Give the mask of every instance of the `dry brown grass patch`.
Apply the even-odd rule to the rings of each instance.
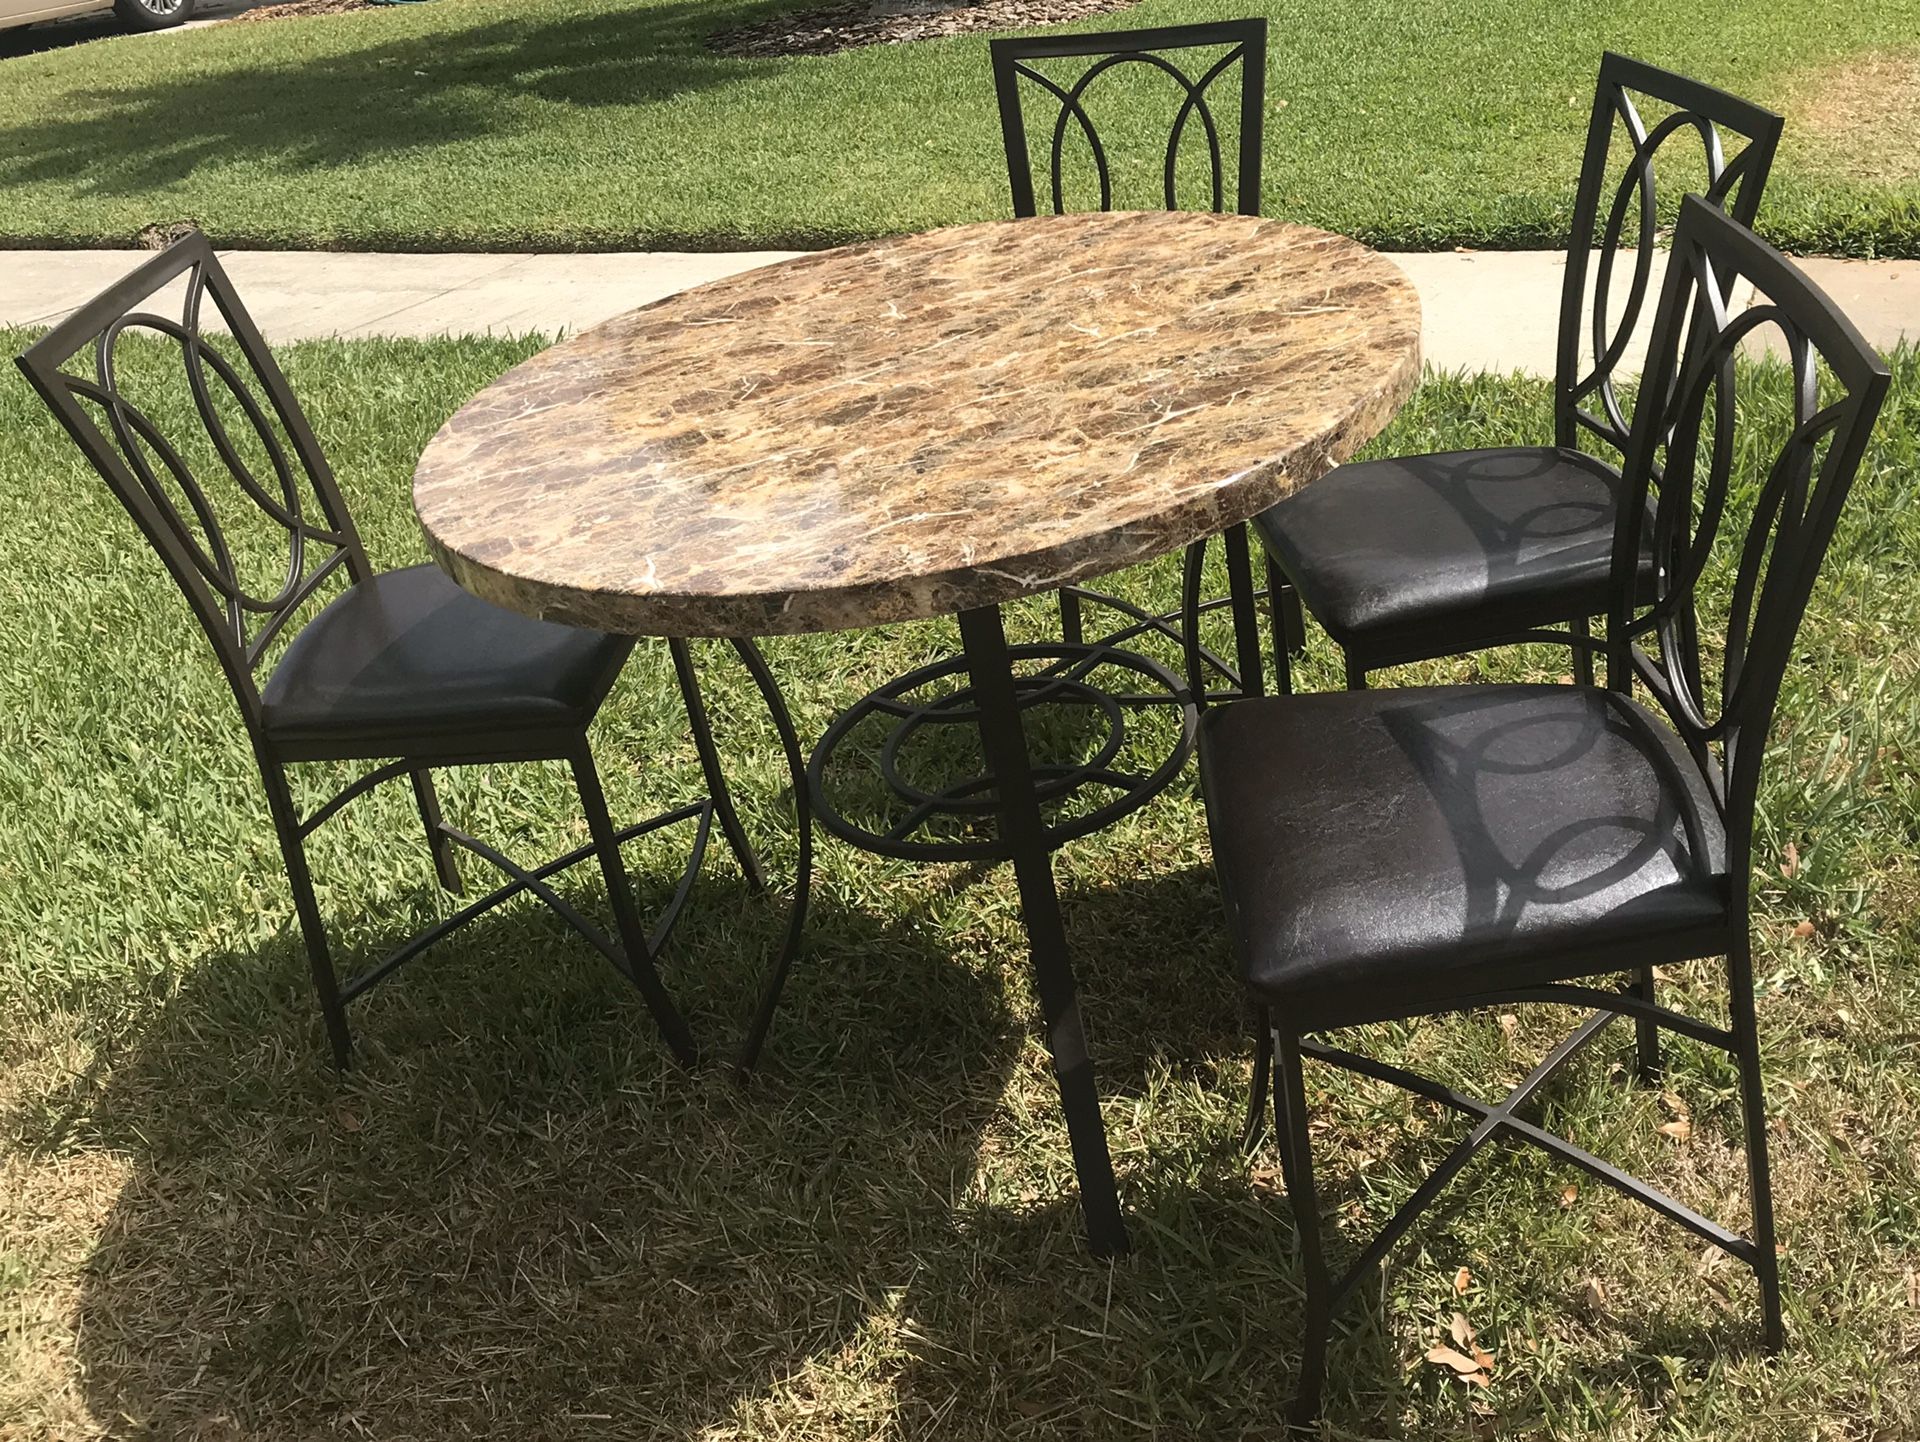
[[[1801,72],[1789,81],[1785,103],[1790,141],[1820,161],[1821,166],[1857,180],[1890,185],[1920,179],[1920,52],[1879,52],[1824,64]]]
[[[133,1165],[125,1158],[101,1151],[65,1156],[12,1155],[0,1160],[0,1217],[7,1219],[0,1243],[0,1293],[5,1296],[6,1325],[0,1329],[0,1437],[91,1437],[97,1430],[83,1394],[74,1353],[83,1267],[98,1241]]]

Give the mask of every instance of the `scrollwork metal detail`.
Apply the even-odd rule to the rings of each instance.
[[[1638,595],[1613,618],[1615,656],[1648,688],[1694,756],[1730,823],[1750,827],[1759,756],[1753,754],[1769,723],[1800,618],[1885,389],[1885,369],[1826,297],[1746,231],[1714,231],[1698,220],[1678,236],[1647,377],[1664,401],[1639,407],[1628,474],[1641,492],[1616,543],[1616,575],[1629,547],[1647,547],[1655,563],[1651,594]],[[1785,356],[1789,413],[1783,439],[1766,441],[1764,466],[1748,461],[1765,407],[1743,401],[1742,388],[1778,372],[1749,369],[1740,359],[1769,331]],[[1709,623],[1695,599],[1718,549],[1730,546],[1727,615],[1714,633],[1719,669],[1711,685],[1703,642]],[[1727,299],[1744,283],[1753,286],[1755,303],[1736,311]],[[1704,201],[1690,196],[1688,212],[1706,213]]]
[[[366,574],[365,556],[324,460],[290,390],[202,238],[190,243],[177,273],[186,286],[178,318],[146,308],[165,284],[138,285],[139,274],[129,278],[119,308],[103,310],[103,320],[66,350],[64,362],[37,376],[70,431],[134,513],[199,614],[237,686],[259,665],[274,640],[337,571]],[[215,463],[197,467],[156,416],[131,398],[124,342],[130,337],[176,348],[194,418]],[[277,585],[265,592],[244,578],[212,488],[230,482],[250,514],[283,536],[286,560]],[[264,475],[245,455],[228,416],[238,414],[266,462]],[[226,323],[237,359],[203,325],[208,299]]]
[[[1048,162],[1051,207],[1055,214],[1065,212],[1065,148],[1070,128],[1077,128],[1091,153],[1102,211],[1114,208],[1114,177],[1109,155],[1084,101],[1093,82],[1123,67],[1144,67],[1172,79],[1184,96],[1171,125],[1161,168],[1165,208],[1179,209],[1178,171],[1182,144],[1196,116],[1205,139],[1208,209],[1227,211],[1225,148],[1210,92],[1222,78],[1238,71],[1240,94],[1235,208],[1242,214],[1258,214],[1265,27],[1261,20],[1090,35],[993,41],[993,61],[1016,216],[1034,216],[1037,210],[1021,95],[1022,86],[1037,87],[1059,105],[1049,131]],[[1051,77],[1034,62],[1080,57],[1092,61],[1070,84]],[[1208,61],[1189,70],[1162,53],[1198,50],[1212,55]]]
[[[1648,311],[1660,226],[1659,163],[1672,155],[1674,136],[1689,135],[1699,142],[1701,195],[1744,223],[1752,220],[1768,177],[1780,129],[1779,117],[1712,88],[1610,53],[1604,60],[1595,97],[1569,248],[1569,266],[1562,309],[1557,404],[1559,445],[1576,446],[1583,435],[1599,439],[1619,456],[1627,447],[1632,423],[1619,393],[1617,374]],[[1611,319],[1619,264],[1629,252],[1632,257],[1617,320]],[[1642,118],[1641,103],[1648,99],[1672,108],[1651,126]],[[1612,154],[1622,136],[1629,152],[1618,169],[1612,169]],[[1611,200],[1602,219],[1601,200],[1610,192]]]

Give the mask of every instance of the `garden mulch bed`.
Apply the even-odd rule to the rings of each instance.
[[[1065,23],[1129,8],[1140,0],[845,0],[838,4],[783,15],[709,36],[708,47],[720,54],[747,57],[830,54],[862,46],[928,39],[976,31],[1016,29]],[[374,0],[288,0],[251,9],[232,17],[235,22],[254,22],[326,15],[378,8]]]
[[[240,23],[326,15],[375,8],[370,0],[288,0],[288,3],[260,6],[240,13],[232,17],[231,23]]]
[[[974,3],[955,3],[951,0],[848,0],[839,4],[788,14],[709,36],[709,47],[720,54],[754,57],[830,54],[862,46],[937,38],[982,30],[1004,30],[1065,23],[1129,8],[1139,0],[978,0]],[[295,0],[299,4],[350,3],[346,0]]]

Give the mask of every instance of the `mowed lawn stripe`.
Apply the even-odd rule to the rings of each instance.
[[[711,52],[706,36],[793,7],[742,0],[440,0],[436,4],[102,42],[0,62],[0,243],[123,244],[149,222],[196,219],[226,245],[398,249],[740,248],[813,245],[1007,213],[1008,203],[983,35],[800,58],[739,60]],[[1152,0],[1094,23],[1107,29],[1264,12],[1271,18],[1266,208],[1397,248],[1550,246],[1562,240],[1598,55],[1611,46],[1783,107],[1791,123],[1764,227],[1790,249],[1856,254],[1920,254],[1920,177],[1889,155],[1875,114],[1908,115],[1920,0],[1866,0],[1842,9],[1732,0],[1705,21],[1687,0],[1548,7],[1527,0],[1248,0],[1231,8],[1195,0]],[[1118,150],[1154,146],[1171,104],[1144,94],[1103,114]],[[1852,80],[1844,107],[1826,101]]]

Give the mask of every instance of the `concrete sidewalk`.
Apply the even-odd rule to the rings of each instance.
[[[441,254],[232,251],[220,255],[255,320],[270,342],[318,337],[425,336],[480,333],[573,332],[688,287],[791,256],[795,252],[544,254]],[[0,251],[0,324],[50,324],[138,264],[148,253],[135,251]]]
[[[689,286],[787,258],[794,252],[726,253],[462,254],[223,252],[223,258],[263,332],[274,341],[338,335],[343,337],[575,332]],[[1414,282],[1424,304],[1424,358],[1437,368],[1552,373],[1563,256],[1556,252],[1485,252],[1397,253],[1390,257]],[[50,324],[140,262],[146,253],[134,251],[0,251],[0,325]],[[1920,262],[1811,259],[1801,262],[1878,347],[1890,348],[1905,336],[1920,341]]]

